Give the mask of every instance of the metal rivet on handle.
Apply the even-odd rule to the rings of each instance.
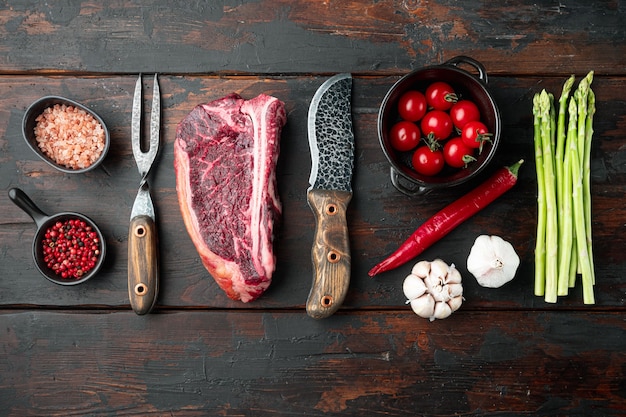
[[[146,284],[140,283],[136,285],[134,289],[135,294],[139,296],[143,296],[147,293],[147,289],[145,285]]]
[[[329,295],[326,295],[321,298],[321,305],[324,307],[329,308],[333,303],[333,297]]]
[[[334,215],[337,214],[338,210],[336,205],[334,204],[328,204],[326,207],[326,214],[330,215]]]
[[[336,263],[340,261],[341,257],[341,255],[340,254],[332,250],[328,252],[327,256],[327,260],[331,263]]]

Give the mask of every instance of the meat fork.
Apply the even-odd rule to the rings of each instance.
[[[141,178],[140,186],[131,211],[128,241],[128,286],[130,305],[139,316],[150,312],[156,302],[159,287],[158,246],[158,236],[156,228],[156,217],[148,183],[148,177],[160,145],[160,92],[157,75],[154,76],[152,105],[150,119],[149,150],[142,151],[141,140],[142,110],[142,78],[141,73],[136,82],[132,110],[131,136],[133,153]]]

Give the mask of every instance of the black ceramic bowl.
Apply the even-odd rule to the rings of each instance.
[[[407,195],[419,195],[435,189],[455,186],[464,183],[477,176],[491,162],[500,141],[501,123],[499,110],[487,88],[488,77],[483,65],[470,57],[458,56],[440,65],[432,66],[411,72],[397,81],[388,92],[382,102],[378,117],[378,134],[381,147],[391,165],[391,181],[398,190]],[[490,142],[486,142],[480,155],[467,168],[445,171],[435,176],[427,176],[419,174],[410,166],[410,154],[396,151],[391,145],[388,136],[392,126],[400,120],[397,109],[399,99],[407,90],[418,90],[424,92],[429,84],[437,81],[448,82],[455,90],[460,99],[469,99],[477,105],[481,114],[481,119],[493,135]],[[474,68],[478,74],[474,75],[458,66],[466,65]]]
[[[11,188],[8,193],[11,200],[34,220],[37,226],[37,230],[33,242],[32,252],[35,265],[42,275],[52,282],[60,285],[69,286],[80,284],[90,279],[96,275],[103,265],[106,253],[106,242],[100,230],[92,219],[82,214],[73,212],[65,212],[59,213],[49,216],[42,212],[24,192],[17,188]],[[50,268],[44,260],[43,241],[47,230],[57,222],[63,222],[71,219],[75,219],[82,220],[96,232],[99,240],[99,254],[95,265],[90,271],[78,278],[63,278]]]
[[[109,131],[105,123],[95,112],[83,105],[75,101],[63,97],[55,96],[47,96],[41,98],[30,105],[24,115],[22,125],[23,135],[26,142],[31,149],[43,160],[53,167],[65,173],[82,173],[93,170],[104,160],[108,152],[110,145],[110,136]],[[37,124],[36,118],[43,113],[45,109],[53,106],[57,104],[71,106],[83,110],[93,117],[103,127],[105,138],[104,148],[98,158],[87,167],[74,169],[58,163],[52,159],[41,150],[37,144],[34,130]]]

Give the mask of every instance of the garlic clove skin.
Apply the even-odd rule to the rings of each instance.
[[[436,319],[443,319],[448,317],[452,314],[452,310],[450,306],[445,302],[438,302],[437,304],[436,302],[434,309],[433,316],[429,318],[431,322],[432,321]]]
[[[445,280],[446,285],[447,284],[460,284],[462,280],[461,274],[460,273],[457,268],[453,265],[451,265],[447,276]]]
[[[413,311],[419,316],[425,318],[429,318],[434,315],[435,301],[432,296],[428,294],[425,294],[420,297],[411,301],[410,304]]]
[[[420,297],[425,293],[427,289],[423,279],[413,274],[409,274],[405,279],[403,285],[403,290],[404,294],[409,301],[416,299]]]
[[[452,312],[457,311],[461,306],[463,301],[463,297],[462,296],[458,296],[451,299],[447,302]]]
[[[463,289],[461,275],[454,265],[449,265],[439,258],[431,262],[421,261],[414,265],[410,274],[405,279],[403,285],[403,291],[413,311],[420,317],[427,318],[432,321],[449,317],[455,311],[459,309],[463,301]]]
[[[489,288],[498,288],[505,284],[513,279],[520,264],[520,259],[512,245],[498,236],[493,236],[481,235],[476,238],[475,242],[470,251],[467,261],[467,270],[474,275],[477,281],[481,286]]]
[[[435,275],[428,275],[425,279],[424,277],[424,282],[429,291],[434,291],[438,292],[441,291],[440,286],[441,288],[443,284],[443,280],[439,277]],[[439,289],[436,288],[439,287]]]
[[[423,279],[427,277],[430,271],[430,262],[424,260],[417,263],[416,263],[412,269],[411,274],[412,274]]]
[[[438,278],[443,281],[446,277],[450,268],[443,260],[439,259],[435,259],[435,260],[431,262],[430,275]]]
[[[436,302],[447,302],[450,298],[449,292],[448,292],[447,288],[445,288],[441,286],[438,286],[429,290],[430,293]]]
[[[458,284],[448,284],[446,287],[450,298],[455,298],[463,295],[463,288],[461,284],[460,283]]]

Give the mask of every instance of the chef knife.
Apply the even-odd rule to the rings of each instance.
[[[351,102],[352,78],[350,74],[338,74],[324,82],[316,92],[310,105],[308,117],[308,134],[312,163],[307,199],[316,219],[315,233],[312,248],[313,281],[306,305],[307,315],[317,319],[326,318],[335,313],[344,301],[350,283],[351,258],[346,213],[347,208],[352,196],[351,181],[354,162],[354,137],[352,129]]]

